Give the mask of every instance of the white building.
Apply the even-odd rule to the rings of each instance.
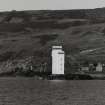
[[[97,72],[102,72],[102,68],[103,70],[102,65],[101,63],[100,63],[98,63],[96,69]]]
[[[81,67],[81,71],[89,71],[89,67]]]
[[[64,74],[64,68],[65,58],[64,55],[65,57],[64,52],[62,49],[62,46],[53,46],[52,49],[52,73],[53,75],[60,74]]]

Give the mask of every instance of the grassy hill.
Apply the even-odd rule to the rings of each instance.
[[[9,60],[9,62],[18,61],[22,59],[24,60],[25,59],[29,57],[34,57],[34,65],[39,65],[40,63],[47,62],[49,65],[49,60],[51,56],[51,46],[56,44],[59,45],[59,44],[63,45],[63,47],[66,53],[66,59],[71,63],[77,62],[79,63],[87,61],[92,62],[96,62],[100,61],[101,62],[105,62],[105,8],[96,8],[98,9],[80,10],[42,10],[36,11],[32,10],[28,11],[21,11],[1,12],[0,15],[0,56],[1,70],[6,67],[6,64]]]

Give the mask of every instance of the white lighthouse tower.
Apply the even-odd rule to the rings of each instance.
[[[62,51],[62,46],[53,46],[52,49],[52,75],[63,75],[64,73],[64,66],[65,60],[63,59],[65,59],[64,55],[65,56],[63,49]]]

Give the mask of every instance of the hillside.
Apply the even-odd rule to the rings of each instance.
[[[49,66],[49,60],[51,56],[51,46],[57,44],[57,45],[62,44],[64,49],[66,53],[66,59],[72,63],[77,62],[79,63],[87,61],[90,62],[97,62],[95,61],[105,62],[105,8],[96,8],[98,9],[80,10],[48,10],[44,11],[44,10],[37,11],[31,10],[33,11],[21,11],[1,12],[0,15],[0,62],[1,66],[0,67],[1,71],[5,71],[8,64],[7,62],[11,62],[15,61],[23,60],[29,57],[33,57],[34,61],[34,65],[38,65],[39,68],[40,64],[46,62]]]

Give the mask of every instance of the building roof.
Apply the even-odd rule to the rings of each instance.
[[[52,49],[62,49],[62,46],[52,46]]]

